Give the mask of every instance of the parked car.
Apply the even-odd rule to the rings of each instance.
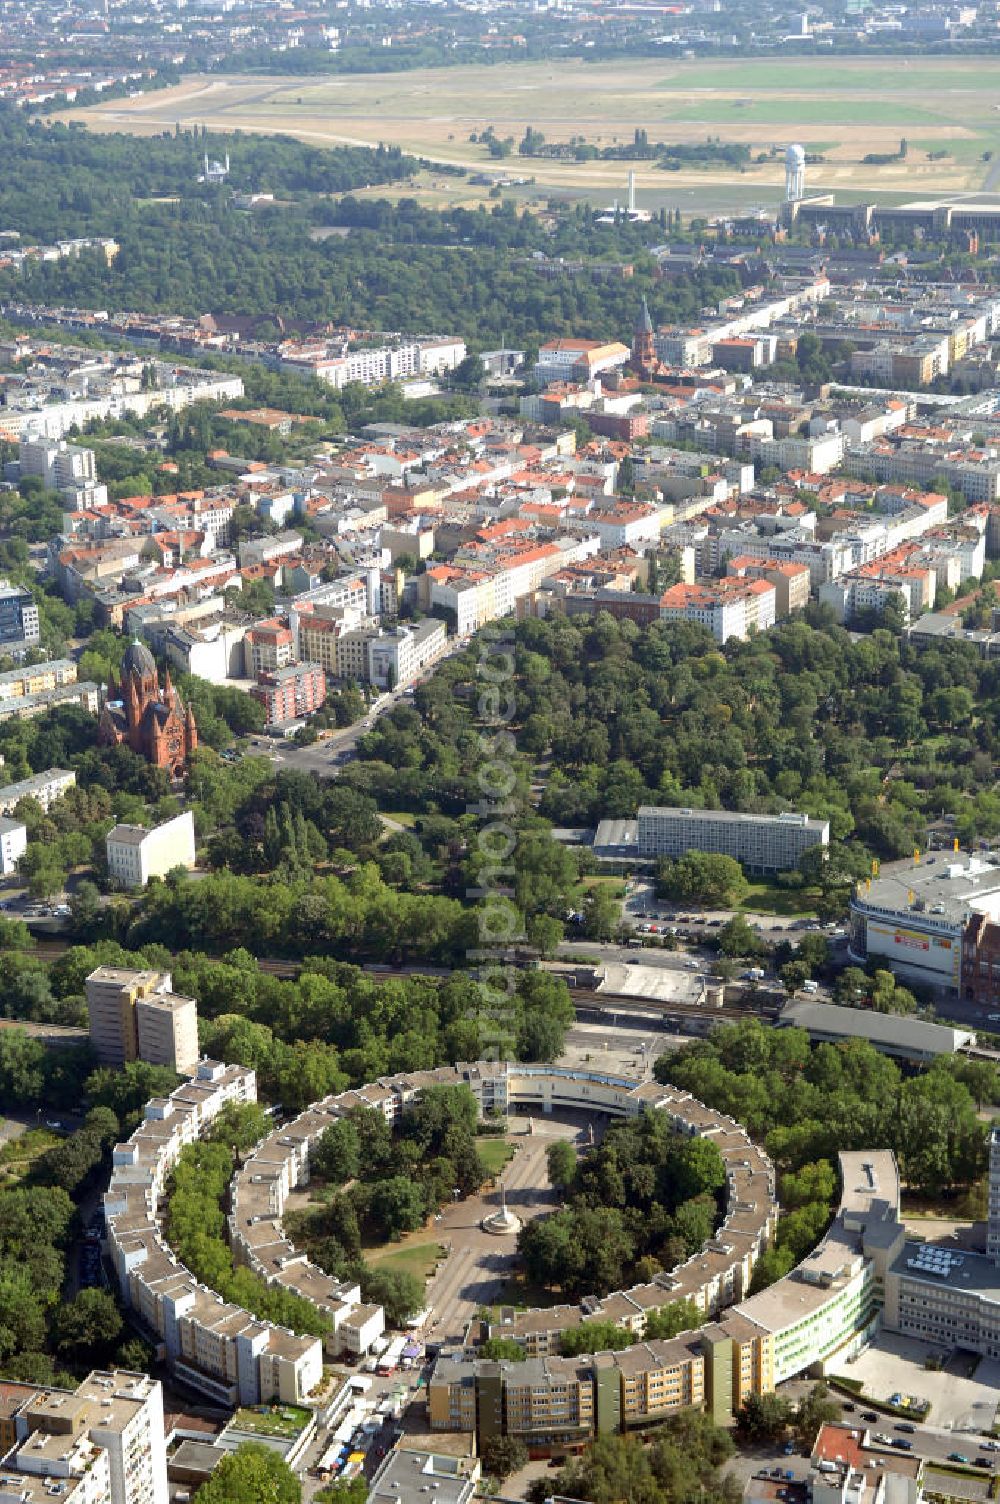
[[[863,1411],[861,1418],[868,1422],[877,1422],[879,1418],[876,1412],[868,1410],[869,1411]]]
[[[916,1431],[916,1426],[912,1423],[903,1421],[896,1424],[894,1428],[897,1431],[909,1434],[914,1434]]]
[[[969,1458],[965,1455],[956,1451],[954,1451],[950,1453],[949,1452],[947,1460],[961,1464],[969,1465]]]

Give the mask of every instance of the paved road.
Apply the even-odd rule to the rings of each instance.
[[[335,732],[328,739],[305,746],[261,736],[248,738],[248,748],[255,753],[270,757],[277,767],[301,770],[325,778],[336,778],[345,763],[354,757],[360,738],[370,731],[379,717],[399,704],[407,702],[415,688],[441,666],[447,659],[465,651],[469,643],[466,639],[455,639],[449,647],[419,679],[381,695],[372,705],[363,719],[352,726]]]
[[[421,1335],[425,1341],[438,1342],[460,1340],[467,1324],[480,1306],[496,1301],[517,1267],[516,1236],[494,1236],[482,1230],[481,1219],[501,1206],[498,1190],[466,1200],[445,1210],[435,1233],[451,1252],[427,1287],[427,1303],[432,1309],[431,1319]],[[556,1202],[548,1183],[545,1159],[547,1147],[557,1137],[569,1138],[581,1146],[589,1141],[589,1128],[580,1117],[574,1122],[532,1118],[532,1134],[525,1132],[518,1138],[518,1152],[499,1178],[505,1188],[507,1205],[523,1222],[555,1208]]]

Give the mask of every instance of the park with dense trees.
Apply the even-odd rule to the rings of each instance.
[[[611,1123],[600,1143],[587,1149],[568,1178],[560,1168],[555,1183],[565,1199],[553,1214],[527,1222],[518,1237],[518,1248],[528,1280],[571,1297],[604,1293],[653,1278],[656,1273],[673,1267],[698,1250],[711,1235],[719,1218],[719,1198],[725,1186],[725,1167],[717,1146],[709,1139],[676,1135],[663,1115],[649,1111],[633,1121]],[[572,1349],[576,1333],[565,1333]],[[579,1329],[585,1341],[589,1327]],[[550,1156],[550,1173],[556,1156]]]
[[[985,1172],[988,1155],[986,1128],[977,1114],[982,1092],[996,1092],[996,1070],[988,1063],[942,1056],[924,1071],[909,1072],[861,1039],[842,1045],[811,1045],[807,1033],[796,1029],[770,1029],[755,1020],[716,1028],[707,1040],[694,1040],[656,1059],[655,1078],[690,1092],[700,1100],[735,1117],[770,1154],[779,1173],[778,1188],[782,1211],[775,1243],[764,1252],[756,1266],[752,1289],[761,1289],[789,1271],[822,1237],[840,1195],[836,1156],[841,1149],[888,1148],[895,1153],[904,1187],[931,1198],[972,1192]]]

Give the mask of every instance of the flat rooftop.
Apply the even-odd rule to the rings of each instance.
[[[718,809],[698,809],[668,806],[641,806],[638,811],[638,820],[672,818],[708,823],[723,821],[730,824],[766,825],[781,828],[814,830],[819,832],[828,831],[830,822],[795,812],[784,812],[776,814],[763,814],[736,812]]]
[[[473,1490],[480,1469],[474,1459],[397,1449],[389,1454],[373,1481],[368,1497],[368,1504],[425,1504],[421,1496],[432,1486],[436,1504],[463,1504]]]
[[[884,1052],[917,1059],[952,1054],[976,1038],[974,1031],[892,1014],[884,1014],[868,1009],[855,1009],[798,998],[784,1005],[780,1017],[780,1025],[801,1028],[815,1038],[865,1039]]]
[[[934,1288],[943,1288],[980,1296],[992,1302],[1000,1303],[1000,1269],[994,1261],[986,1256],[950,1246],[938,1247],[932,1244],[907,1241],[892,1268],[892,1272],[907,1279],[920,1280]]]
[[[955,927],[962,926],[971,912],[995,913],[1000,910],[1000,868],[979,857],[960,853],[925,855],[919,864],[908,861],[884,867],[865,894],[852,900],[853,906],[864,912],[881,910],[893,916],[905,915],[914,921]]]

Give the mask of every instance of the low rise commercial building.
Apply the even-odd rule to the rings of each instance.
[[[471,1504],[481,1472],[479,1459],[445,1455],[400,1445],[390,1450],[370,1480],[367,1504],[426,1504],[425,1493],[433,1492],[436,1504]]]
[[[887,966],[904,981],[974,996],[984,991],[983,983],[992,983],[991,934],[984,921],[992,927],[1000,918],[1000,868],[976,856],[949,853],[926,855],[918,862],[892,864],[858,886],[850,902],[849,952],[855,961]]]

